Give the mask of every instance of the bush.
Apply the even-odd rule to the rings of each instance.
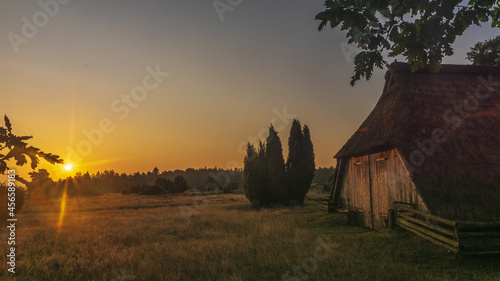
[[[160,178],[159,176],[155,182],[155,186],[157,186],[164,190],[165,191],[167,191],[171,193],[175,193],[176,188],[175,184],[172,180],[164,178]]]
[[[143,185],[141,189],[142,189],[141,195],[157,195],[170,193],[170,191],[166,190],[162,187],[158,185],[149,186],[147,185]]]
[[[2,222],[2,227],[5,223],[8,217],[9,219],[7,205],[8,207],[8,193],[12,193],[8,189],[8,185],[5,183],[0,183],[0,219]],[[14,213],[17,214],[20,212],[26,201],[28,193],[26,187],[17,186],[18,182],[16,182],[15,195],[15,208]]]
[[[189,189],[187,182],[183,176],[181,175],[178,176],[174,178],[175,191],[176,193],[180,193],[184,192]]]
[[[180,193],[185,192],[188,188],[187,181],[181,176],[177,176],[173,181],[169,179],[158,177],[155,182],[155,185],[151,186],[147,185],[143,185],[140,189],[138,186],[133,186],[130,191],[133,193],[140,190],[140,194],[145,195],[154,195],[172,193]]]
[[[330,181],[329,183],[327,183],[323,184],[323,186],[322,191],[325,192],[329,192],[331,190],[332,184]]]
[[[231,182],[227,184],[227,185],[223,187],[223,193],[230,193],[235,190],[237,190],[239,186],[238,185],[236,182]]]

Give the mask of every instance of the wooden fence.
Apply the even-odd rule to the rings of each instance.
[[[395,202],[391,211],[391,225],[397,225],[426,239],[434,243],[444,247],[452,251],[465,255],[500,254],[500,222],[467,222],[453,221],[416,210],[411,204]]]
[[[323,210],[327,211],[329,213],[333,213],[335,211],[335,207],[336,207],[329,198],[322,198],[320,202]]]

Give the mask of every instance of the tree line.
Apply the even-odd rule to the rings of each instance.
[[[207,186],[213,189],[218,188],[220,192],[228,192],[237,189],[242,183],[241,170],[224,170],[216,167],[195,169],[191,168],[184,170],[164,171],[160,172],[156,166],[153,170],[146,172],[137,172],[129,174],[125,173],[118,173],[112,170],[99,171],[93,174],[88,172],[84,173],[78,172],[74,176],[54,181],[47,170],[41,169],[29,173],[31,181],[26,182],[30,199],[37,200],[60,198],[65,189],[67,195],[71,197],[80,196],[90,196],[101,195],[105,193],[115,193],[120,192],[124,194],[136,193],[148,195],[170,193],[178,193],[183,192],[191,188],[203,189]],[[228,183],[218,182],[209,175],[219,173],[223,171],[237,175],[231,178],[232,181]]]
[[[243,179],[245,194],[252,204],[269,206],[274,204],[291,205],[303,204],[305,198],[315,174],[315,170],[314,151],[309,129],[307,125],[302,128],[299,120],[294,119],[292,125],[288,142],[288,155],[286,164],[283,155],[282,144],[277,132],[271,123],[269,130],[269,134],[265,142],[259,142],[257,149],[253,144],[248,143],[247,148],[247,153],[244,159]]]

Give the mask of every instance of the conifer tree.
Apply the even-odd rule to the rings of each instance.
[[[303,203],[305,196],[307,193],[314,177],[315,171],[316,170],[315,163],[315,158],[313,144],[311,140],[310,131],[307,125],[304,125],[303,131],[304,139],[303,150],[302,150],[304,162],[304,186],[302,190],[300,203]]]
[[[314,153],[309,130],[305,125],[303,130],[299,121],[294,119],[292,126],[288,142],[289,148],[289,153],[286,164],[283,157],[282,144],[277,132],[271,124],[269,130],[269,135],[264,143],[260,142],[257,150],[252,144],[248,143],[247,148],[247,154],[244,159],[244,171],[243,169],[245,195],[251,202],[257,199],[264,205],[274,204],[278,203],[288,205],[291,200],[295,200],[302,204],[311,184],[315,172]]]
[[[301,169],[302,149],[302,144],[304,141],[304,137],[302,133],[301,126],[300,122],[296,119],[293,119],[292,125],[288,142],[289,152],[286,165],[287,169],[287,173],[289,177],[289,199],[292,200],[299,201],[302,193],[301,189],[303,184]]]
[[[269,135],[266,142],[266,154],[267,166],[269,181],[268,180],[269,185],[271,201],[274,203],[288,204],[289,200],[288,195],[287,177],[286,173],[281,141],[277,133],[272,124],[270,125],[269,131]]]
[[[261,204],[266,205],[273,202],[272,189],[268,167],[269,167],[268,160],[266,153],[267,152],[265,143],[259,142],[259,147],[257,157],[255,161],[256,167],[255,178],[256,192],[257,198]]]
[[[257,152],[252,144],[248,143],[246,151],[247,154],[244,159],[244,167],[243,171],[244,183],[244,189],[246,197],[252,202],[255,199],[257,199],[257,192],[255,184],[256,168],[256,164],[255,166],[257,156]]]
[[[302,131],[300,122],[295,119],[292,124],[288,145],[289,145],[289,153],[286,166],[289,179],[289,199],[292,200],[297,201],[302,204],[308,191],[314,176],[315,169],[313,145],[310,136],[310,131],[306,125]]]

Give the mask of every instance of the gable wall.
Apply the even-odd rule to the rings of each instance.
[[[358,157],[350,157],[347,161],[345,172],[342,183],[340,193],[341,205],[345,208],[358,212],[358,217],[360,225],[375,229],[382,229],[387,226],[389,212],[392,202],[396,201],[414,204],[420,211],[427,211],[427,208],[418,193],[411,179],[410,173],[405,166],[403,161],[396,149],[391,150]]]

